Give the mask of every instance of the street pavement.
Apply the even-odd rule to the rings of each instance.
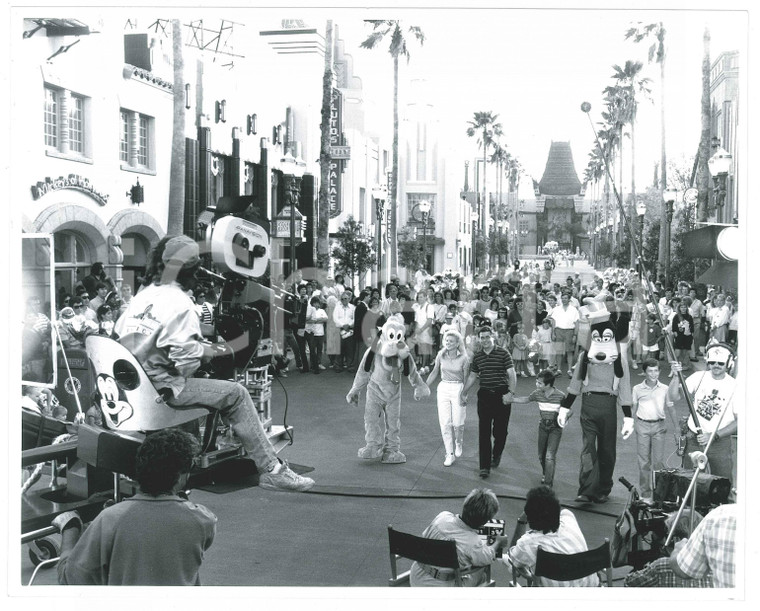
[[[349,406],[344,399],[354,376],[347,372],[338,374],[328,369],[318,376],[291,370],[288,377],[274,381],[272,405],[274,421],[295,426],[294,442],[279,455],[295,465],[312,467],[316,486],[311,492],[302,494],[266,491],[255,486],[218,494],[205,490],[193,490],[190,499],[211,509],[219,518],[216,540],[205,556],[201,577],[204,585],[250,586],[384,586],[389,576],[387,526],[419,534],[437,513],[446,509],[459,513],[464,496],[475,487],[488,486],[500,497],[501,507],[497,517],[505,520],[510,534],[522,509],[526,490],[540,483],[541,473],[536,450],[538,411],[536,404],[513,405],[507,444],[501,464],[486,481],[478,477],[476,392],[471,392],[465,428],[464,453],[451,467],[443,467],[444,451],[437,419],[434,384],[430,397],[415,403],[410,385],[404,380],[401,439],[407,463],[396,465],[358,459],[355,452],[364,444],[363,407]],[[612,535],[614,522],[629,494],[616,478],[623,476],[636,485],[638,474],[634,435],[624,441],[618,435],[618,452],[614,486],[608,504],[575,506],[582,433],[579,425],[580,398],[560,444],[554,487],[563,505],[574,510],[591,548]],[[517,394],[526,395],[535,388],[535,378],[518,378]],[[36,584],[55,584],[55,570],[46,570],[36,579]],[[497,566],[494,573],[498,586],[506,586],[509,579],[504,566]],[[678,466],[674,441],[668,441],[668,466]],[[31,575],[31,565],[22,549],[22,583]],[[557,380],[556,387],[565,392],[569,379],[565,374]],[[633,385],[644,379],[632,370]],[[618,585],[627,568],[616,571]]]

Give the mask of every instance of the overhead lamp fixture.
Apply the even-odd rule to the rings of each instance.
[[[215,122],[218,123],[220,122],[225,123],[226,121],[226,99],[215,102]]]
[[[190,83],[186,83],[184,88],[185,92],[185,109],[189,110],[191,107],[191,85]]]
[[[247,115],[247,119],[246,123],[247,127],[247,135],[257,135],[257,115],[258,114],[255,113]]]
[[[282,144],[282,124],[273,127],[272,140],[273,144]]]

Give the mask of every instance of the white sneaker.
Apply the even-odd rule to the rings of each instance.
[[[454,463],[455,459],[455,455],[453,454],[447,454],[443,463],[445,467],[451,466]]]
[[[454,456],[457,458],[461,457],[463,453],[463,447],[461,443],[455,443],[455,449]]]
[[[654,501],[652,497],[643,497],[639,500],[643,503],[650,506],[654,505]]]
[[[270,472],[261,474],[259,478],[259,486],[264,489],[286,491],[296,491],[301,492],[310,490],[314,486],[315,482],[310,478],[301,476],[292,471],[288,466],[287,462],[283,462],[279,473]]]

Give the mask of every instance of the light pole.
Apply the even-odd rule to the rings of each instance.
[[[727,178],[731,169],[732,161],[732,155],[720,146],[716,138],[715,154],[708,160],[708,165],[709,171],[713,179],[714,189],[714,195],[716,207],[716,222],[723,222],[723,209],[725,202],[727,192],[726,185]]]
[[[666,256],[665,279],[666,277],[665,287],[670,287],[670,259],[671,237],[671,225],[673,217],[673,213],[674,203],[677,197],[677,191],[672,189],[667,189],[663,191],[663,199],[666,205]]]
[[[646,210],[646,202],[642,199],[638,199],[636,206],[636,210],[639,221],[639,258],[640,272],[643,278],[643,260],[644,248],[643,237],[644,221]]]
[[[283,213],[287,210],[289,214],[289,274],[294,274],[296,269],[296,216],[301,223],[305,218],[297,208],[297,204],[300,198],[301,181],[305,172],[306,164],[300,157],[295,157],[288,151],[280,160],[284,177],[285,187],[284,185],[286,207],[283,208]],[[299,230],[298,237],[302,238],[303,232]]]
[[[425,271],[428,271],[428,264],[426,242],[426,230],[431,207],[430,201],[422,200],[413,207],[412,214],[415,220],[419,220],[416,214],[418,211],[421,215],[421,220],[423,227],[423,258]]]
[[[375,200],[376,224],[377,254],[377,276],[376,280],[378,289],[382,289],[383,282],[382,277],[382,225],[385,213],[384,206],[388,196],[388,190],[386,186],[382,185],[376,185],[372,190],[372,195]]]
[[[476,258],[477,238],[478,228],[479,214],[477,211],[473,211],[471,216],[472,222],[472,239],[471,262],[471,274],[474,276],[476,265]]]

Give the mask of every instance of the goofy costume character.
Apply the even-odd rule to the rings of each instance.
[[[381,458],[381,462],[393,464],[406,463],[406,457],[400,450],[401,377],[406,376],[414,389],[415,401],[430,395],[430,390],[418,373],[411,351],[404,340],[405,330],[403,318],[399,315],[393,315],[388,320],[365,353],[355,376],[352,388],[346,396],[347,403],[358,405],[360,391],[367,387],[364,419],[365,425],[365,446],[358,450],[358,458],[371,459]]]
[[[605,503],[614,483],[612,477],[616,459],[617,406],[621,409],[624,416],[621,434],[623,439],[627,439],[634,430],[631,408],[632,398],[630,373],[621,356],[621,349],[615,328],[609,320],[603,320],[591,325],[590,346],[579,354],[572,378],[567,390],[567,396],[562,400],[558,420],[559,426],[564,428],[571,413],[570,408],[578,395],[582,393],[581,420],[583,443],[580,463],[579,488],[576,502],[586,503],[590,502]]]

